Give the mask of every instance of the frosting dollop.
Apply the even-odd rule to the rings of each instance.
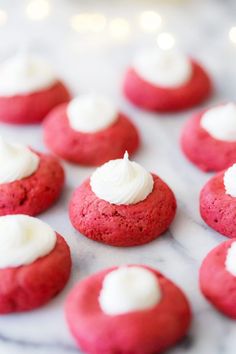
[[[121,267],[108,273],[104,278],[99,297],[99,303],[103,312],[109,315],[117,315],[137,311],[147,310],[152,308],[161,300],[161,290],[156,276],[149,270],[142,267],[134,266],[129,267]]]
[[[56,79],[52,69],[50,65],[43,59],[34,55],[29,55],[31,54],[27,53],[20,53],[17,55],[8,59],[0,65],[0,96],[11,96],[29,94],[36,91],[49,87],[55,83]]]
[[[148,49],[137,54],[133,62],[133,67],[137,74],[145,80],[156,86],[171,88],[174,88],[180,86],[190,80],[192,73],[192,66],[190,60],[181,52],[174,48],[166,50],[163,50],[157,47],[156,48]]]
[[[236,242],[233,242],[230,247],[229,247],[227,251],[225,263],[225,267],[229,273],[230,272],[233,276],[236,276]]]
[[[224,174],[223,181],[224,181],[225,193],[233,197],[236,197],[236,164],[234,164],[226,170]]]
[[[0,248],[1,252],[0,263],[0,268],[15,267],[29,264],[35,261],[35,260],[48,254],[52,251],[56,243],[56,235],[49,225],[36,218],[25,215],[9,215],[0,217]]]
[[[39,165],[40,159],[38,155],[37,155],[28,148],[24,146],[18,144],[12,143],[7,142],[0,137],[0,184],[7,183],[22,179],[31,175],[37,170]]]
[[[216,139],[220,140],[229,141],[236,141],[236,104],[232,103],[227,103],[227,104],[215,107],[212,108],[205,112],[202,117],[200,123],[203,129],[205,129],[210,135]]]
[[[91,94],[87,94],[78,97],[72,100],[68,105],[67,110],[67,114],[70,126],[75,130],[80,132],[87,133],[94,133],[98,131],[102,130],[110,126],[117,120],[118,116],[118,111],[115,105],[107,98],[101,95]]]
[[[111,160],[95,170],[90,179],[90,185],[92,190],[98,198],[102,199],[112,204],[126,204],[124,205],[135,204],[145,199],[152,192],[154,183],[152,175],[143,168],[142,166],[135,162],[130,161],[128,157],[128,153],[126,152],[123,159]]]

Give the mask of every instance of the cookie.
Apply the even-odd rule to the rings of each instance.
[[[42,306],[59,293],[63,289],[69,278],[71,267],[71,259],[69,247],[63,237],[56,233],[47,225],[38,219],[23,215],[9,215],[0,217],[0,222],[1,238],[8,238],[3,245],[4,256],[0,262],[0,274],[1,278],[0,289],[0,313],[5,314],[15,312],[28,311]],[[31,236],[28,238],[29,231]],[[52,243],[53,236],[55,239]]]
[[[222,243],[218,246],[213,249],[205,258],[201,266],[199,279],[201,291],[211,304],[216,308],[227,316],[236,319],[235,296],[236,298],[236,286],[235,259],[235,255],[236,245],[235,240],[229,240]]]
[[[29,124],[41,122],[50,110],[59,104],[69,101],[70,95],[68,90],[62,81],[57,78],[49,64],[43,59],[37,56],[32,55],[28,53],[20,53],[11,58],[10,58],[0,65],[0,121],[5,123],[16,124]]]
[[[61,193],[64,183],[64,171],[58,160],[52,156],[35,152],[35,153],[39,158],[39,164],[37,170],[30,176],[8,183],[0,183],[0,215],[15,214],[21,214],[36,215],[47,209],[57,200]]]
[[[227,129],[226,124],[228,127],[227,118],[227,107],[225,107],[222,115],[219,119],[215,112],[211,119],[212,120],[211,127],[212,132],[215,136],[211,135],[201,124],[203,116],[211,110],[206,110],[195,115],[191,119],[187,121],[183,129],[181,137],[181,148],[187,158],[200,169],[206,172],[213,171],[221,171],[236,162],[236,133],[234,139],[230,138],[234,132],[234,129],[230,123],[229,127]],[[217,134],[213,132],[217,129]],[[228,119],[232,119],[230,115]],[[229,136],[229,140],[225,139]]]
[[[76,120],[87,121],[84,124],[88,124],[88,129],[84,129],[83,122],[82,122],[77,131],[71,124],[68,115],[68,105],[64,104],[53,110],[48,116],[44,122],[44,141],[50,150],[62,158],[71,162],[86,165],[92,165],[97,166],[109,160],[122,157],[126,149],[131,155],[137,150],[140,144],[140,140],[138,132],[135,126],[123,113],[117,112],[113,115],[111,122],[104,122],[108,124],[97,127],[104,119],[102,115],[107,113],[97,109],[95,103],[93,106],[95,111],[93,115],[98,115],[96,121],[84,110],[76,115]]]
[[[90,239],[114,246],[132,246],[145,244],[155,239],[167,230],[175,215],[176,209],[176,202],[174,194],[164,181],[152,173],[151,177],[153,184],[148,194],[143,200],[128,204],[121,197],[117,197],[121,204],[116,204],[116,201],[110,202],[97,196],[91,188],[91,178],[86,180],[82,185],[77,188],[73,194],[69,207],[69,214],[71,222],[75,229]],[[104,185],[104,191],[112,195],[111,189],[109,189],[109,178]],[[119,176],[116,172],[116,168],[112,167],[110,171],[114,171],[114,176],[124,181],[124,176]],[[117,193],[122,193],[122,186],[113,186]],[[129,185],[127,194],[130,198],[132,189]],[[140,196],[141,191],[135,189],[134,194]],[[117,170],[122,172],[122,166],[118,165]],[[134,185],[139,185],[139,182],[134,181]],[[145,178],[141,177],[140,185]],[[116,162],[121,160],[112,160]]]
[[[69,101],[70,95],[67,89],[62,82],[58,81],[52,87],[36,92],[26,95],[21,95],[10,97],[0,97],[0,121],[5,123],[16,124],[31,124],[40,123],[51,110],[58,105],[64,102]]]
[[[200,212],[203,219],[210,227],[222,234],[226,236],[231,238],[236,237],[236,198],[227,193],[226,187],[228,184],[227,180],[225,180],[226,185],[225,187],[224,181],[225,175],[227,171],[231,172],[231,168],[227,170],[219,173],[211,178],[205,185],[202,189],[200,195]],[[233,171],[234,178],[236,175],[234,166]]]
[[[142,53],[134,60],[134,64],[126,71],[123,87],[124,94],[128,100],[138,107],[147,110],[161,112],[174,112],[186,109],[198,104],[208,98],[212,91],[212,83],[207,73],[200,64],[193,60],[186,57],[181,53],[172,50],[166,51],[158,51],[156,47],[154,50]]]
[[[136,265],[118,268],[116,267],[105,270],[90,276],[78,283],[71,292],[66,300],[65,311],[68,324],[72,334],[81,350],[87,353],[104,353],[108,354],[117,353],[149,354],[156,353],[161,353],[178,342],[186,333],[189,327],[191,319],[191,311],[187,300],[185,296],[179,288],[157,271],[145,266]],[[123,312],[114,314],[107,313],[104,309],[106,300],[108,305],[110,300],[101,294],[106,290],[108,295],[113,293],[114,289],[111,288],[112,285],[117,286],[117,291],[113,294],[117,301],[110,304],[110,309],[117,310],[117,302],[119,310],[123,305]],[[158,287],[159,298],[147,307],[145,302],[150,301],[150,297],[153,297],[154,285]],[[143,279],[146,286],[146,295],[139,280]],[[116,271],[124,274],[118,274],[114,280],[114,274]],[[150,274],[145,275],[151,279],[144,278],[145,272]],[[135,272],[128,270],[136,268]],[[141,268],[141,273],[136,271]],[[110,278],[113,272],[113,279]],[[150,277],[154,278],[154,283]],[[135,286],[135,291],[131,289]],[[100,301],[103,296],[103,302]]]

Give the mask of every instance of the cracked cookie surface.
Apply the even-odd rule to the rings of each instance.
[[[226,194],[223,179],[225,171],[219,173],[215,176],[209,180],[203,188],[200,195],[200,212],[203,219],[210,227],[222,234],[230,238],[236,237],[236,198]]]
[[[4,269],[0,269],[0,275],[1,279],[0,288],[0,313],[4,314],[12,312],[27,311],[41,306],[47,302],[59,292],[63,289],[69,277],[71,268],[71,259],[69,247],[63,237],[57,234],[57,241],[55,247],[48,255],[39,258],[35,261],[33,263],[17,267],[9,267]]]
[[[25,214],[33,216],[38,214],[45,210],[53,204],[59,196],[64,184],[64,171],[58,160],[53,156],[42,154],[36,152],[40,158],[40,163],[36,172],[30,176],[10,183],[0,184],[0,216],[11,214]]]
[[[94,240],[115,246],[132,246],[144,244],[153,240],[166,231],[175,216],[176,206],[176,201],[173,193],[166,183],[157,176],[153,174],[154,184],[153,190],[146,199],[138,203],[130,205],[115,205],[98,198],[91,189],[90,184],[90,179],[87,179],[74,193],[70,205],[69,210],[71,222],[76,229],[84,235]]]

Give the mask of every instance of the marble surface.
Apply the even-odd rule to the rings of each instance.
[[[182,126],[193,111],[172,115],[162,115],[147,113],[136,109],[123,99],[120,90],[123,73],[130,60],[135,49],[155,40],[155,34],[143,34],[136,27],[136,17],[140,11],[151,8],[159,11],[163,17],[163,30],[171,31],[176,37],[178,44],[205,64],[214,79],[215,89],[214,97],[202,106],[228,99],[235,99],[236,85],[235,71],[236,47],[229,41],[228,32],[235,20],[236,3],[232,1],[203,0],[189,1],[113,1],[112,9],[107,1],[52,1],[52,12],[49,18],[42,22],[31,22],[25,16],[23,11],[26,1],[1,1],[10,16],[6,27],[0,27],[0,59],[4,58],[18,46],[29,41],[33,50],[44,53],[55,65],[58,71],[75,92],[99,91],[110,95],[135,122],[139,128],[142,138],[142,146],[134,159],[162,177],[173,189],[178,201],[178,211],[170,230],[157,240],[144,246],[133,248],[114,248],[93,242],[78,234],[72,227],[68,218],[67,207],[72,191],[94,170],[64,163],[67,175],[66,187],[59,202],[46,212],[40,216],[65,237],[71,248],[73,259],[72,275],[66,289],[46,306],[30,313],[4,316],[0,317],[0,354],[60,354],[79,353],[65,323],[63,305],[66,296],[76,282],[94,272],[107,267],[129,263],[142,263],[155,267],[178,284],[185,292],[190,300],[193,312],[193,320],[190,332],[184,341],[168,352],[171,354],[236,354],[236,322],[229,320],[214,310],[201,294],[198,285],[198,272],[200,263],[210,249],[226,239],[209,229],[200,218],[198,204],[199,191],[210,176],[199,171],[188,162],[181,153],[178,142]],[[82,8],[88,10],[103,11],[109,16],[126,16],[132,23],[132,30],[129,39],[119,42],[110,39],[106,34],[90,36],[82,36],[70,30],[68,22],[70,15]],[[30,144],[36,148],[46,151],[42,141],[42,132],[40,126],[16,127],[0,125],[0,134],[7,138]]]

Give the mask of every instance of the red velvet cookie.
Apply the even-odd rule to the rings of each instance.
[[[199,278],[201,290],[206,298],[211,302],[211,304],[226,315],[235,319],[236,319],[236,309],[235,305],[236,293],[236,277],[230,272],[226,269],[225,265],[227,253],[230,247],[235,240],[229,240],[222,243],[218,246],[213,249],[206,257],[203,262],[200,269],[200,276]]]
[[[47,255],[38,259],[30,264],[17,267],[9,267],[4,269],[0,269],[0,275],[1,279],[0,286],[0,313],[3,314],[14,312],[26,311],[34,309],[48,302],[53,297],[57,295],[64,287],[69,277],[71,269],[71,258],[69,248],[63,237],[58,234],[55,248]]]
[[[108,315],[102,311],[98,300],[104,277],[110,272],[117,268],[112,268],[93,275],[81,281],[72,291],[68,297],[65,308],[66,316],[70,329],[79,347],[85,352],[90,354],[101,353],[111,354],[116,353],[149,354],[162,352],[180,340],[186,333],[189,327],[191,319],[191,311],[187,299],[179,288],[157,271],[148,267],[141,266],[154,273],[158,281],[162,294],[160,302],[152,308],[116,315]]]
[[[228,141],[220,140],[216,139],[207,132],[200,124],[203,114],[207,111],[204,111],[194,116],[189,120],[188,120],[183,129],[181,139],[181,146],[183,151],[187,158],[199,168],[204,171],[220,171],[232,165],[236,160],[236,141]]]
[[[225,171],[219,173],[210,179],[206,184],[201,191],[200,196],[200,212],[203,219],[207,224],[215,230],[224,235],[231,238],[236,237],[236,198],[226,194],[223,180]]]
[[[83,133],[72,129],[69,123],[66,110],[68,105],[64,104],[54,109],[48,116],[44,122],[44,140],[49,149],[62,158],[72,162],[84,165],[92,165],[97,166],[111,159],[121,158],[127,150],[131,155],[138,149],[140,142],[139,136],[136,128],[132,122],[122,113],[119,113],[118,119],[110,126],[104,129],[94,133]]]
[[[135,204],[125,205],[118,205],[112,204],[104,200],[98,198],[91,189],[89,178],[79,187],[75,191],[70,202],[69,211],[70,219],[74,227],[85,236],[94,240],[115,246],[132,246],[145,244],[155,239],[167,230],[175,215],[176,209],[176,202],[174,194],[164,181],[157,176],[153,174],[154,185],[151,193],[146,198],[146,199]]]
[[[196,61],[192,61],[192,75],[190,80],[178,87],[174,88],[168,88],[156,86],[153,84],[144,80],[133,68],[129,68],[126,74],[123,87],[124,94],[132,103],[141,108],[152,111],[167,112],[173,112],[189,108],[200,103],[210,95],[212,91],[212,86],[210,78],[206,72]]]
[[[67,89],[61,81],[58,81],[50,87],[28,94],[12,96],[5,96],[7,97],[0,96],[0,121],[7,123],[16,124],[28,124],[37,123],[41,122],[50,111],[56,106],[62,103],[69,101],[70,95]]]
[[[19,214],[36,215],[42,212],[51,206],[58,198],[62,190],[64,183],[64,172],[62,167],[59,162],[55,157],[48,155],[37,153],[40,158],[39,166],[35,173],[34,173],[28,177],[9,183],[0,184],[0,215],[15,214]]]

